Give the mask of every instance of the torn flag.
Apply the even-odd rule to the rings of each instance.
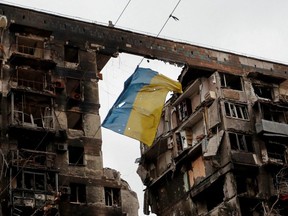
[[[137,67],[135,71],[124,83],[124,89],[116,101],[112,108],[111,108],[102,124],[102,126],[113,131],[140,141],[150,146],[155,138],[165,100],[168,92],[173,91],[178,93],[182,93],[182,88],[180,83],[160,74],[159,73],[148,68],[141,68]]]

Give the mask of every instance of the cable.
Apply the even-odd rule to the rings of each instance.
[[[126,5],[117,19],[114,25],[116,26],[119,20],[128,6],[130,4],[131,0],[129,0],[127,4]]]
[[[173,15],[174,12],[182,0],[179,0],[177,4],[176,4],[174,8],[168,17],[165,22],[156,36],[155,40],[156,38],[158,38],[161,33],[165,27],[171,17],[175,20],[177,20],[179,19],[174,16]],[[143,61],[145,57],[143,57],[139,63],[138,66],[140,66],[140,65]],[[151,47],[154,43],[155,41],[154,39],[154,41],[151,45]]]

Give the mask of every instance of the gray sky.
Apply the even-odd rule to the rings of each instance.
[[[182,0],[173,14],[179,21],[170,19],[159,36],[178,41],[184,41],[189,43],[238,53],[250,56],[281,62],[288,63],[288,0],[282,0],[240,0]],[[128,2],[128,0],[51,0],[47,1],[31,0],[11,0],[0,2],[18,4],[23,6],[80,18],[89,21],[93,21],[107,25],[109,20],[115,22]],[[136,158],[140,157],[139,142],[102,128],[103,142],[102,150],[103,154],[104,166],[114,168],[121,172],[121,178],[127,180],[133,190],[137,192],[140,204],[139,216],[143,215],[142,211],[143,195],[142,191],[144,187],[136,173],[137,166],[134,162]],[[153,35],[157,35],[168,17],[178,2],[178,0],[132,0],[117,23],[116,27],[132,30]],[[103,120],[123,88],[123,83],[132,73],[141,60],[140,57],[125,54],[121,54],[118,58],[110,60],[102,72],[104,80],[100,82],[100,94],[101,106],[100,113]],[[141,63],[141,67],[149,67],[172,78],[176,79],[181,69],[174,66],[157,61],[148,62],[145,60]]]

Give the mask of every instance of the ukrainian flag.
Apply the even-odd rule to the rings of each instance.
[[[113,131],[140,141],[150,146],[155,138],[165,100],[168,92],[171,91],[182,93],[182,88],[180,83],[171,79],[152,70],[147,68],[138,68],[135,71],[125,82],[124,89],[107,115],[102,124],[102,126]]]

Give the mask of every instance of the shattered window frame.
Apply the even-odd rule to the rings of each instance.
[[[16,38],[16,46],[17,52],[28,55],[36,57],[43,58],[44,54],[44,41],[39,38],[35,38],[21,35],[17,35]]]
[[[23,187],[24,189],[28,189],[38,191],[46,191],[46,177],[45,173],[34,172],[30,171],[24,171],[23,174],[23,183],[24,181]],[[39,181],[43,180],[42,181],[42,182]],[[38,178],[41,177],[43,178]]]
[[[86,203],[87,199],[86,194],[87,190],[86,192],[86,186],[85,184],[75,183],[70,183],[70,192],[71,190],[70,198],[70,202],[79,203]]]
[[[184,99],[180,102],[181,103],[177,105],[177,113],[179,121],[182,122],[186,120],[192,113],[192,107],[191,100],[190,98],[186,98]]]
[[[219,73],[220,77],[221,88],[225,88],[234,90],[243,91],[244,88],[243,87],[242,77],[240,76],[235,75],[231,74],[223,73]]]
[[[281,143],[282,142],[273,141],[269,139],[269,140],[266,141],[265,144],[266,149],[268,158],[273,161],[276,161],[282,163],[286,163],[287,159],[286,154],[287,149],[286,145]]]
[[[273,100],[274,96],[273,87],[269,85],[261,85],[256,83],[252,83],[253,90],[256,96],[260,97],[261,98],[270,99],[268,100]]]
[[[72,100],[81,101],[83,98],[83,87],[82,80],[77,78],[67,77],[66,78],[66,93],[69,99],[68,101],[69,103],[72,98]]]
[[[115,206],[120,207],[121,205],[121,192],[119,188],[105,187],[104,186],[105,201],[105,205],[108,206]]]
[[[241,151],[244,152],[253,153],[255,152],[252,139],[252,136],[238,133],[232,133],[230,132],[228,133],[230,145],[231,146],[231,150]]]
[[[224,102],[225,112],[226,117],[234,118],[236,119],[249,120],[248,106],[245,104],[238,104],[229,102],[225,101],[227,102]]]

